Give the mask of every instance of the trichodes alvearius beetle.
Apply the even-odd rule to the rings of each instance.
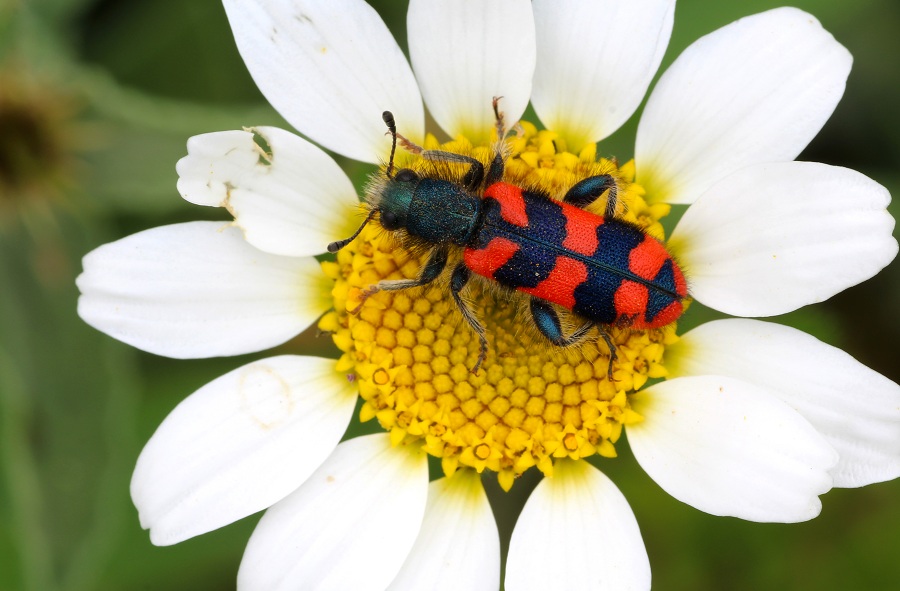
[[[356,238],[366,224],[376,218],[384,230],[399,235],[406,246],[431,252],[417,279],[383,280],[363,291],[357,313],[367,298],[382,290],[399,290],[424,286],[438,278],[451,260],[454,264],[449,281],[449,290],[463,317],[479,338],[479,357],[471,372],[476,373],[486,356],[488,347],[484,326],[460,294],[474,274],[503,287],[530,295],[529,311],[537,330],[556,346],[565,347],[581,342],[595,327],[610,349],[609,380],[617,351],[606,329],[613,327],[641,330],[664,327],[681,317],[688,288],[681,270],[662,243],[631,223],[615,217],[618,189],[615,178],[608,174],[588,177],[572,185],[560,202],[539,189],[526,188],[504,181],[505,158],[503,117],[494,98],[498,140],[489,167],[472,156],[439,150],[424,150],[398,134],[392,112],[384,111],[383,118],[393,139],[390,159],[383,176],[374,177],[367,192],[369,212],[359,229],[349,238],[328,244],[328,252],[336,252]],[[398,136],[406,149],[431,162],[468,165],[467,171],[459,182],[421,175],[408,168],[393,169]],[[554,304],[571,311],[583,319],[582,325],[566,336]],[[583,209],[606,193],[607,199],[603,216]]]

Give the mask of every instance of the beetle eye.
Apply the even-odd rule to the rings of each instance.
[[[410,169],[402,169],[395,174],[394,180],[401,182],[412,182],[418,180],[418,177],[416,173]]]
[[[380,216],[380,220],[381,224],[385,229],[390,230],[394,230],[398,229],[400,225],[398,217],[395,213],[388,211],[382,211]]]

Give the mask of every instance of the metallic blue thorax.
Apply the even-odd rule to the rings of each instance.
[[[406,228],[409,233],[435,244],[440,244],[449,242],[462,246],[466,244],[474,234],[479,223],[482,207],[481,198],[468,192],[457,184],[447,181],[424,178],[416,185],[409,207]]]

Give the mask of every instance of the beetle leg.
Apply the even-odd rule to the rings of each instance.
[[[468,191],[475,191],[481,184],[484,178],[485,172],[484,166],[482,162],[472,157],[460,154],[439,150],[424,150],[418,153],[420,156],[428,160],[469,164],[470,167],[461,181]]]
[[[384,280],[368,287],[361,292],[359,305],[350,312],[352,314],[357,314],[361,309],[368,298],[381,291],[394,291],[423,286],[428,284],[435,280],[441,273],[446,266],[448,255],[447,250],[443,248],[437,248],[432,253],[429,259],[424,266],[418,278],[414,279]]]
[[[597,327],[600,335],[608,346],[610,353],[608,368],[608,378],[610,382],[614,382],[613,375],[613,363],[617,358],[616,348],[609,334],[603,327],[598,325]]]
[[[617,201],[617,185],[615,179],[610,175],[598,175],[584,179],[572,186],[566,194],[563,200],[564,202],[580,208],[584,208],[592,203],[608,190],[608,195],[605,216],[610,218],[615,216]]]
[[[413,154],[418,155],[422,154],[425,150],[420,146],[399,133],[397,133],[396,136],[399,144],[407,151]]]
[[[505,138],[506,132],[504,120],[504,113],[499,110],[499,101],[504,97],[500,96],[495,96],[492,100],[492,106],[495,117],[495,124],[497,132],[498,141],[503,141]]]
[[[458,264],[453,271],[450,282],[450,287],[451,293],[463,317],[479,338],[479,355],[475,365],[471,370],[472,374],[476,375],[487,354],[487,341],[484,327],[482,326],[471,307],[461,298],[460,293],[470,278],[470,270],[463,264]]]
[[[501,180],[504,173],[506,154],[504,154],[504,141],[508,130],[506,130],[504,120],[504,113],[499,110],[499,100],[504,97],[497,96],[492,99],[492,106],[495,117],[498,142],[497,141],[495,154],[488,171],[485,186],[487,187]]]
[[[439,150],[426,150],[398,133],[397,138],[401,146],[412,154],[418,155],[425,159],[436,161],[453,162],[469,164],[470,167],[463,179],[462,183],[468,190],[474,190],[479,187],[484,177],[484,165],[478,160],[472,157],[460,154]]]
[[[490,165],[487,175],[485,186],[488,187],[493,184],[500,181],[502,179],[504,171],[504,156],[499,150],[495,155]]]
[[[535,324],[540,332],[555,345],[565,347],[576,344],[584,339],[591,328],[597,327],[599,333],[609,348],[610,352],[610,358],[608,366],[608,379],[613,382],[613,362],[617,359],[616,348],[611,338],[601,325],[588,321],[578,328],[568,337],[564,337],[558,315],[551,305],[533,296],[530,301],[530,309]]]
[[[555,345],[562,347],[566,347],[580,342],[595,325],[592,321],[586,322],[572,333],[569,337],[565,337],[562,332],[561,322],[557,313],[551,305],[545,301],[535,297],[530,298],[530,310],[535,324],[540,332]]]

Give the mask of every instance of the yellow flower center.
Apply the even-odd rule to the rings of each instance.
[[[470,372],[479,355],[479,340],[461,316],[449,292],[446,275],[425,288],[378,292],[354,315],[361,291],[383,279],[416,279],[427,257],[404,250],[382,229],[371,223],[352,243],[338,253],[336,262],[322,262],[323,271],[333,280],[334,311],[321,318],[319,328],[332,333],[335,344],[344,352],[336,369],[356,377],[364,403],[359,417],[363,422],[376,419],[397,444],[420,444],[426,452],[439,458],[447,476],[462,466],[497,472],[501,486],[508,491],[517,476],[534,466],[550,476],[555,458],[579,459],[595,454],[612,458],[623,426],[643,420],[631,407],[629,397],[650,379],[666,376],[663,359],[665,345],[675,340],[675,325],[647,331],[607,328],[617,350],[612,382],[608,378],[610,352],[602,339],[563,349],[552,345],[530,326],[530,318],[516,293],[484,288],[472,281],[464,292],[485,327],[489,344],[487,358],[477,374]],[[505,179],[539,187],[556,199],[580,179],[599,174],[612,174],[618,180],[619,214],[661,240],[664,232],[658,220],[669,212],[668,205],[647,205],[641,188],[635,184],[633,162],[620,167],[613,160],[597,159],[593,143],[576,155],[568,152],[563,140],[524,121],[520,135],[507,139],[511,155],[506,164]],[[472,146],[463,138],[441,145],[430,136],[424,148],[471,154],[487,163],[492,155],[490,146]],[[415,157],[403,165],[416,169]],[[590,208],[602,213],[603,202]],[[567,335],[578,322],[574,319],[568,327]]]

